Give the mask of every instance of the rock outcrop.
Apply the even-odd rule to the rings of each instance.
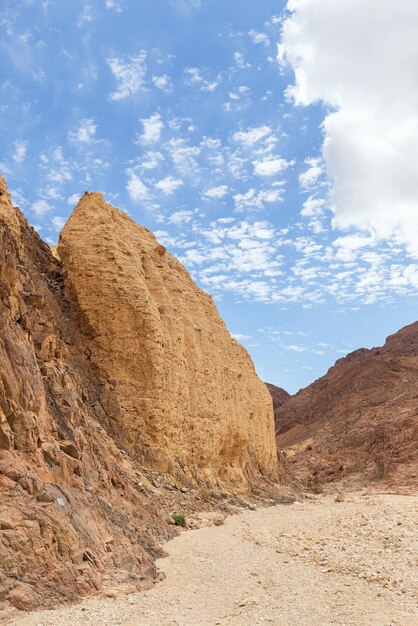
[[[103,386],[95,376],[89,364],[71,339],[69,320],[70,308],[65,296],[59,264],[18,210],[13,208],[4,181],[0,178],[0,557],[0,608],[5,605],[26,609],[54,604],[58,600],[70,600],[116,583],[123,583],[133,589],[149,586],[157,574],[152,560],[163,553],[159,545],[174,532],[163,516],[137,468],[106,433],[94,411],[103,396]]]
[[[286,402],[290,399],[291,395],[287,391],[280,387],[274,385],[270,383],[265,383],[271,396],[273,401],[273,408],[275,416],[278,415],[280,407]]]
[[[289,465],[305,483],[319,489],[328,484],[343,484],[348,490],[375,483],[382,487],[401,489],[418,486],[418,322],[406,327],[388,338],[383,348],[360,349],[337,361],[327,374],[289,399],[276,412],[277,441],[279,448],[286,450]]]
[[[100,405],[107,410],[107,427],[118,440],[119,445],[148,467],[184,480],[224,489],[248,490],[250,484],[264,478],[275,480],[280,476],[274,437],[272,401],[264,384],[257,376],[247,351],[231,337],[219,315],[211,297],[196,286],[182,265],[159,244],[152,233],[136,224],[124,213],[106,203],[100,193],[90,193],[81,199],[61,233],[58,249],[62,264],[66,292],[71,302],[72,318],[79,345],[95,370],[105,392]]]
[[[244,349],[231,340],[209,297],[197,290],[181,265],[161,248],[149,232],[138,227],[123,214],[105,204],[100,195],[93,194],[82,199],[62,237],[60,252],[64,260],[65,281],[60,262],[12,204],[4,182],[0,177],[0,608],[10,606],[25,609],[50,605],[122,585],[125,590],[147,588],[157,576],[154,559],[163,554],[161,544],[176,533],[167,515],[174,510],[190,511],[207,505],[213,494],[276,488],[282,470],[275,452],[271,402]],[[212,485],[199,500],[198,485]]]

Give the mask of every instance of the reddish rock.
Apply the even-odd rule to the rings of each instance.
[[[288,401],[291,396],[287,391],[282,388],[269,383],[265,383],[268,389],[273,400],[273,409],[276,417],[276,413],[280,407]]]
[[[121,584],[127,589],[144,589],[160,578],[153,561],[163,555],[162,544],[178,532],[167,520],[168,513],[186,499],[185,511],[199,505],[193,494],[164,490],[168,478],[156,472],[151,456],[147,457],[144,442],[145,427],[142,423],[135,434],[135,446],[129,446],[121,420],[126,393],[121,381],[131,373],[123,370],[123,356],[128,355],[133,365],[145,355],[131,356],[132,345],[121,343],[118,367],[107,375],[95,362],[94,340],[98,341],[97,325],[79,310],[82,295],[66,291],[60,261],[29,225],[19,210],[13,207],[4,181],[0,176],[0,609],[14,607],[25,610],[62,604],[88,594],[102,592]],[[242,348],[232,346],[230,351],[242,356],[246,374],[265,402],[262,426],[235,411],[249,431],[241,432],[239,443],[244,451],[234,466],[222,465],[225,474],[245,471],[256,484],[262,461],[270,461],[271,479],[280,475],[274,442],[273,417],[270,400],[264,386],[256,377],[251,361]],[[156,262],[155,290],[159,293],[158,272],[165,263],[175,268],[171,275],[174,292],[181,267],[169,254],[156,260],[155,241],[149,233],[152,244],[150,255]],[[105,299],[101,304],[102,314],[113,320],[126,303],[115,285],[113,309]],[[209,448],[209,431],[201,432],[198,419],[184,439],[183,452],[205,437]],[[175,387],[168,385],[163,389],[170,400],[187,403],[181,382]],[[164,315],[154,306],[154,321],[166,316],[166,346],[174,314],[169,306]],[[202,339],[195,339],[191,307],[188,339],[203,356]],[[105,238],[97,242],[112,257],[111,228],[105,227]],[[171,380],[181,372],[190,376],[191,393],[193,373],[199,369],[197,359],[195,369],[177,367]],[[155,432],[156,441],[164,454],[169,444]],[[164,358],[162,337],[155,335],[160,351]],[[97,194],[83,196],[84,204],[96,199]],[[131,257],[124,266],[128,274],[133,268]],[[265,479],[271,493],[278,483]],[[182,459],[173,458],[173,466],[181,469]],[[232,407],[234,389],[224,387],[229,394]],[[225,456],[233,444],[225,439]],[[138,313],[135,322],[140,330],[142,326]],[[147,349],[153,347],[151,334]],[[252,438],[255,448],[248,452]],[[108,360],[113,360],[108,344]],[[170,453],[176,452],[171,440]],[[94,280],[88,287],[94,291]],[[217,424],[223,424],[219,413]]]
[[[285,450],[289,464],[299,478],[315,488],[332,483],[343,483],[349,490],[374,483],[380,487],[402,489],[418,487],[418,321],[389,337],[383,347],[358,350],[337,361],[327,374],[289,399],[276,413],[277,442],[280,449]]]

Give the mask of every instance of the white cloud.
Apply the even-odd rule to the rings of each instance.
[[[94,21],[94,18],[92,6],[87,4],[88,5],[85,5],[82,12],[80,13],[77,24],[80,27],[84,25],[85,23],[89,23]]]
[[[68,132],[68,138],[71,142],[78,143],[84,143],[88,144],[94,142],[95,138],[95,134],[97,129],[97,125],[95,124],[94,120],[88,118],[84,118],[79,124],[76,130]]]
[[[233,139],[238,142],[242,143],[245,147],[250,147],[262,139],[264,139],[269,136],[272,130],[269,126],[261,126],[249,128],[245,131],[238,131],[233,134]]]
[[[336,258],[345,261],[351,261],[355,259],[358,251],[363,248],[374,244],[374,237],[369,237],[353,234],[338,238],[333,242],[333,246],[337,248]]]
[[[122,10],[122,4],[121,0],[105,0],[105,4],[106,8],[116,10],[114,11],[121,12]]]
[[[169,93],[168,92],[172,91],[172,85],[170,77],[166,74],[162,75],[153,75],[152,77],[152,81],[155,86],[162,91]]]
[[[80,199],[80,195],[75,193],[76,194],[73,194],[67,198],[67,203],[68,205],[73,206],[77,204]]]
[[[323,211],[324,206],[325,202],[323,199],[314,197],[315,196],[309,196],[309,198],[303,203],[303,207],[300,214],[304,217],[314,217],[320,215]]]
[[[305,159],[305,163],[309,166],[308,169],[299,176],[299,181],[300,185],[303,190],[308,191],[317,185],[319,179],[323,173],[323,167],[322,160],[318,158],[313,158],[309,159]]]
[[[130,56],[127,61],[119,58],[112,58],[106,59],[108,65],[117,82],[117,89],[109,94],[109,99],[115,101],[119,101],[137,93],[141,90],[145,90],[146,58],[146,51],[142,50],[137,56]]]
[[[241,69],[246,69],[252,67],[250,66],[252,65],[245,61],[244,57],[243,57],[242,53],[237,51],[233,55],[234,60],[237,66]]]
[[[175,192],[179,187],[183,185],[183,181],[179,179],[172,176],[168,176],[163,179],[159,181],[154,186],[165,194],[169,195]]]
[[[191,146],[186,143],[184,139],[180,138],[176,138],[169,141],[166,146],[168,152],[173,162],[174,168],[182,175],[189,176],[199,170],[199,165],[196,159],[200,154],[201,150],[198,146]]]
[[[205,191],[204,191],[202,195],[206,198],[215,199],[219,199],[224,197],[228,192],[228,186],[226,185],[221,185],[219,186],[210,188]]]
[[[277,174],[284,170],[291,165],[293,165],[293,161],[287,161],[286,159],[275,157],[271,157],[265,159],[253,161],[254,169],[254,174],[261,176],[272,176]]]
[[[251,188],[246,192],[242,194],[236,194],[233,196],[235,205],[237,211],[247,211],[253,209],[262,209],[265,203],[281,202],[284,190],[279,188],[275,188],[257,191],[255,188]]]
[[[244,341],[252,339],[251,335],[247,335],[238,333],[231,333],[231,335],[235,340],[240,341]]]
[[[15,143],[15,150],[12,158],[16,164],[22,163],[24,160],[26,156],[28,142],[23,140],[16,140]]]
[[[138,138],[138,142],[142,144],[151,144],[159,141],[164,124],[161,119],[161,116],[157,113],[152,115],[148,118],[141,119],[143,127],[143,131],[142,135]]]
[[[143,160],[141,162],[141,168],[148,170],[154,169],[159,166],[164,159],[164,157],[162,153],[154,151],[148,151],[144,156]]]
[[[53,209],[53,207],[49,204],[47,200],[43,199],[39,199],[32,204],[31,208],[35,215],[39,217],[43,216],[47,213]]]
[[[186,75],[186,79],[189,84],[191,84],[200,83],[204,81],[199,69],[195,67],[189,67],[184,70]]]
[[[268,37],[265,33],[259,32],[258,32],[253,29],[249,33],[249,35],[254,43],[257,44],[265,44],[263,45],[268,46],[270,45],[270,41]]]
[[[186,77],[186,84],[191,85],[198,85],[201,91],[205,91],[212,92],[216,90],[219,85],[219,81],[222,75],[218,75],[217,80],[207,80],[203,77],[199,68],[193,67],[189,67],[184,70]]]
[[[54,230],[58,232],[60,232],[64,226],[67,220],[67,218],[60,216],[53,216],[51,219],[51,223]]]
[[[132,201],[137,201],[146,200],[149,196],[149,190],[146,186],[141,180],[138,175],[131,171],[128,171],[129,177],[127,185],[127,191]]]
[[[178,225],[180,224],[187,223],[191,222],[193,214],[193,212],[189,210],[180,210],[175,212],[171,215],[170,216],[167,221],[170,223]]]
[[[306,106],[321,100],[335,109],[326,116],[323,126],[325,135],[323,154],[332,187],[332,197],[336,226],[342,228],[354,227],[373,230],[380,237],[401,237],[413,253],[418,254],[418,177],[415,169],[418,159],[418,85],[416,77],[418,6],[416,2],[395,3],[391,0],[380,0],[378,4],[369,0],[289,0],[287,7],[292,13],[283,23],[279,60],[289,62],[295,71],[295,84],[287,91],[297,104]]]

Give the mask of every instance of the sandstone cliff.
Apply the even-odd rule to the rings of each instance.
[[[70,299],[74,326],[80,346],[94,367],[105,390],[103,401],[109,420],[107,424],[122,446],[147,466],[183,480],[207,484],[212,487],[246,490],[262,476],[276,481],[280,474],[275,445],[272,403],[265,385],[258,379],[247,351],[230,336],[210,296],[197,288],[183,266],[161,246],[149,231],[133,222],[127,215],[106,203],[101,194],[91,193],[82,198],[61,233],[58,250],[62,263],[66,292]]]
[[[179,263],[158,247],[152,235],[109,206],[96,193],[82,200],[62,238],[60,251],[65,261],[67,292],[60,263],[11,203],[4,181],[0,179],[0,618],[2,607],[32,608],[49,605],[121,585],[127,590],[149,586],[157,575],[153,560],[162,554],[161,544],[176,532],[167,517],[170,511],[182,510],[187,512],[210,506],[209,500],[234,491],[277,489],[272,480],[281,475],[273,443],[272,407],[245,351],[230,339],[209,297],[197,290]],[[213,490],[198,491],[203,484],[213,485]],[[172,474],[157,474],[155,468]]]
[[[286,450],[289,462],[298,477],[314,487],[337,482],[349,488],[356,488],[368,484],[375,483],[382,487],[406,488],[418,486],[418,322],[406,327],[388,338],[384,346],[370,350],[360,349],[337,361],[327,374],[289,399],[276,412],[277,443],[280,448]]]

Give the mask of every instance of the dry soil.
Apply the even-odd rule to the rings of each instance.
[[[251,626],[270,624],[277,626],[324,626],[332,624],[340,626],[405,626],[418,625],[417,581],[417,498],[412,495],[398,495],[357,493],[346,497],[344,502],[336,502],[332,496],[318,496],[290,505],[282,505],[245,512],[228,518],[223,525],[206,527],[191,531],[185,531],[166,546],[170,557],[158,561],[159,568],[166,574],[166,579],[149,591],[141,594],[103,598],[91,598],[76,606],[17,617],[11,623],[17,626],[105,625],[148,626]]]

